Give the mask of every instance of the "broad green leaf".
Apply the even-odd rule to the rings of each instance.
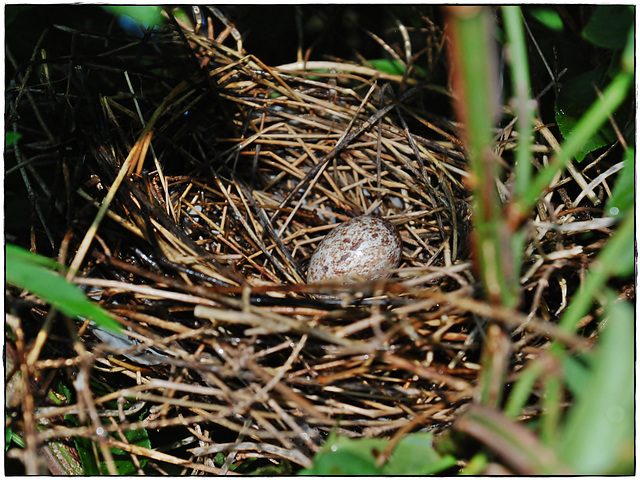
[[[595,8],[583,32],[583,36],[592,43],[600,47],[614,49],[619,49],[624,47],[627,41],[627,36],[629,29],[633,28],[635,17],[634,7],[629,5],[603,5]]]
[[[151,444],[146,429],[141,429],[139,430],[130,430],[125,432],[125,436],[127,440],[127,443],[136,445],[147,449],[151,448]],[[126,451],[116,448],[112,448],[111,450],[114,455],[129,455]]]
[[[529,14],[536,19],[536,20],[550,29],[558,32],[562,32],[564,28],[564,24],[558,12],[554,8],[550,7],[544,7],[540,8],[534,8],[529,10]]]
[[[313,467],[300,473],[302,475],[312,475],[316,476],[323,475],[380,475],[380,470],[376,465],[374,460],[368,456],[359,455],[357,452],[351,451],[340,450],[330,455],[324,455],[320,457],[314,462]]]
[[[624,166],[619,173],[610,198],[606,201],[605,214],[614,217],[623,217],[631,207],[633,208],[635,200],[635,187],[634,183],[635,175],[635,166],[634,149],[630,148],[625,153]]]
[[[95,448],[94,442],[89,439],[81,437],[74,437],[75,444],[78,452],[85,475],[104,475],[108,472],[106,464],[104,461],[97,462],[94,452],[100,450]],[[133,463],[129,453],[117,448],[110,448],[114,460],[114,464],[119,475],[131,475],[136,473],[137,469]],[[142,429],[140,430],[125,431],[125,436],[129,444],[133,444],[145,448],[151,448],[151,444],[146,430]],[[72,425],[78,425],[78,420],[74,417],[70,417],[66,420]],[[138,460],[143,467],[149,459],[145,457],[139,456]],[[139,415],[140,421],[146,412]]]
[[[14,245],[8,244],[5,249],[7,258],[11,258],[20,263],[27,263],[52,269],[61,270],[61,271],[66,270],[66,267],[60,264],[51,258],[35,254],[27,250],[21,248]]]
[[[340,449],[330,454],[320,456],[314,460],[313,468],[304,470],[299,474],[304,475],[322,476],[329,475],[379,475],[381,470],[376,467],[375,460],[370,455],[362,454],[354,450],[348,450]]]
[[[13,245],[6,245],[6,279],[8,283],[27,290],[43,299],[68,316],[76,318],[89,318],[102,327],[117,332],[121,330],[120,324],[111,317],[108,313],[95,303],[88,299],[77,286],[68,282],[50,268],[59,268],[52,260],[32,253]]]
[[[178,9],[173,9],[173,11],[172,12],[176,19],[184,23],[185,24],[189,24],[193,22],[193,20],[191,16],[185,11],[185,8],[177,8]],[[188,9],[189,9],[189,7],[185,7]]]
[[[377,467],[373,451],[382,452],[387,444],[386,440],[374,438],[367,438],[353,439],[343,436],[336,436],[328,439],[324,447],[314,458],[313,468],[302,470],[301,475],[379,475],[382,471]]]
[[[254,457],[252,458],[245,458],[240,462],[232,465],[229,470],[234,472],[238,474],[245,474],[252,475],[255,470],[255,464],[258,459]]]
[[[111,451],[113,455],[115,465],[119,475],[130,475],[135,474],[138,470],[134,464],[129,453],[117,448],[112,448]],[[138,430],[126,431],[125,436],[127,439],[127,443],[150,449],[151,445],[147,431],[144,429]],[[142,468],[148,460],[146,457],[137,456]],[[103,471],[107,471],[107,467],[105,462],[101,462],[101,467]]]
[[[121,15],[125,15],[132,18],[142,25],[149,27],[155,25],[161,25],[166,21],[162,14],[162,7],[149,5],[121,5],[119,6],[104,6],[104,8],[114,14]]]
[[[531,208],[538,200],[540,195],[549,184],[555,175],[564,168],[566,164],[583,150],[584,146],[607,121],[612,114],[615,119],[615,112],[622,106],[627,105],[622,103],[627,99],[634,81],[633,67],[628,66],[627,52],[633,48],[632,37],[630,43],[623,56],[622,70],[617,73],[598,98],[580,118],[562,145],[561,151],[554,155],[550,164],[542,169],[534,178],[522,200],[520,208]]]
[[[330,437],[323,448],[315,457],[313,468],[301,471],[304,475],[426,475],[439,472],[454,465],[456,461],[454,457],[449,455],[442,457],[433,449],[433,435],[429,433],[417,433],[408,435],[401,439],[396,446],[387,462],[381,467],[377,467],[376,463],[377,455],[385,450],[388,444],[388,440],[376,438],[365,438],[353,439],[342,436]]]
[[[426,432],[422,432],[405,436],[398,443],[394,449],[388,461],[383,465],[382,474],[387,475],[430,475],[451,467],[456,464],[456,459],[449,455],[442,457],[433,449],[433,434]]]
[[[602,333],[592,370],[584,392],[569,411],[563,434],[558,445],[558,451],[561,458],[580,475],[600,475],[623,471],[627,468],[626,474],[633,473],[634,414],[634,310],[628,302],[613,301],[615,297],[612,293],[606,305],[607,324]]]
[[[75,436],[74,441],[81,463],[84,475],[91,476],[103,475],[107,472],[101,472],[99,469],[94,452],[91,440],[83,437]]]
[[[489,460],[486,453],[480,452],[475,455],[471,459],[460,473],[461,476],[476,476],[481,475],[487,466]]]
[[[557,125],[565,139],[572,134],[577,123],[597,98],[596,88],[602,89],[603,72],[593,70],[563,82],[557,101],[555,109],[555,116]],[[597,149],[610,144],[615,140],[615,133],[609,124],[605,124],[602,128],[595,132],[587,142],[583,144],[581,149],[576,155],[576,161],[582,161],[587,154]]]

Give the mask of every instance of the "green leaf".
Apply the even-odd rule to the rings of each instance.
[[[193,23],[193,19],[186,11],[186,9],[191,9],[188,7],[185,8],[181,8],[173,9],[172,13],[173,13],[174,17],[181,22],[188,25]]]
[[[104,6],[105,9],[116,15],[125,15],[132,18],[142,25],[149,27],[155,25],[161,25],[165,22],[165,18],[162,14],[162,7],[158,6],[124,5],[118,6]]]
[[[67,405],[71,403],[72,393],[68,386],[61,381],[57,380],[51,389],[48,390],[47,398],[52,404],[60,406],[63,405]]]
[[[8,427],[5,427],[5,451],[8,451],[13,434],[13,430],[10,426],[6,426]],[[8,418],[8,416],[6,413],[5,417]]]
[[[62,265],[50,258],[35,254],[27,250],[21,248],[14,245],[8,244],[5,249],[7,257],[21,263],[29,263],[35,265],[42,266],[47,268],[65,271],[66,267]]]
[[[568,138],[573,132],[577,123],[597,98],[596,88],[602,89],[603,72],[593,70],[572,78],[564,82],[557,99],[555,116],[557,124],[564,138]],[[575,156],[578,162],[582,161],[589,152],[610,144],[615,140],[615,133],[609,124],[605,124],[589,138],[587,142],[583,143],[581,149]]]
[[[634,206],[635,198],[635,187],[634,183],[635,175],[634,149],[630,148],[625,152],[624,165],[622,169],[619,173],[610,198],[606,201],[605,214],[614,217],[622,217]]]
[[[629,96],[629,92],[634,81],[634,70],[629,65],[627,52],[633,49],[633,38],[629,37],[629,45],[623,55],[622,69],[613,79],[602,92],[602,94],[579,120],[570,136],[563,142],[561,151],[554,155],[550,163],[539,172],[533,180],[523,199],[519,201],[521,210],[531,208],[537,202],[540,195],[549,184],[555,175],[578,153],[582,150],[584,145],[607,121],[609,116],[614,114]]]
[[[302,470],[301,475],[426,475],[439,472],[454,465],[456,461],[454,457],[449,455],[442,457],[433,449],[433,435],[429,433],[418,433],[408,435],[401,439],[396,446],[387,462],[381,468],[376,465],[377,455],[385,450],[388,444],[388,440],[376,438],[365,438],[353,439],[343,436],[330,437],[323,448],[315,457],[313,468]]]
[[[548,28],[557,32],[562,32],[564,29],[564,24],[560,16],[557,11],[553,8],[549,7],[543,7],[541,8],[536,8],[529,10],[530,15],[536,19],[539,22]]]
[[[5,147],[7,148],[11,146],[17,142],[21,137],[21,134],[20,134],[16,132],[11,132],[7,131],[5,134]]]
[[[627,41],[627,37],[629,30],[633,27],[635,14],[633,6],[628,6],[605,5],[596,7],[590,18],[588,23],[583,31],[583,36],[592,43],[600,47],[612,49],[619,49],[624,47]]]
[[[370,438],[351,439],[344,436],[335,436],[332,440],[330,436],[323,448],[314,458],[314,466],[310,469],[306,469],[299,473],[303,475],[378,475],[382,472],[376,465],[374,451],[382,452],[388,442],[382,439]]]
[[[112,448],[111,451],[114,457],[114,463],[119,475],[131,475],[136,473],[138,469],[134,464],[129,453],[117,448]],[[127,439],[127,443],[132,444],[149,449],[151,448],[151,443],[149,439],[147,431],[144,429],[139,430],[126,431],[125,436]],[[139,456],[138,460],[143,468],[149,458]],[[101,461],[101,468],[103,471],[107,471],[106,463]]]
[[[481,452],[474,455],[461,472],[460,475],[463,476],[480,476],[487,466],[489,461],[485,453]]]
[[[292,476],[292,469],[290,461],[283,460],[280,464],[276,465],[270,465],[258,468],[254,471],[248,474],[254,476]]]
[[[453,456],[449,455],[442,457],[433,449],[433,434],[426,432],[422,432],[405,436],[398,443],[394,449],[388,461],[383,465],[382,474],[387,475],[429,475],[434,474],[451,467],[455,465],[456,460]]]
[[[567,355],[562,355],[562,365],[565,379],[567,386],[572,394],[577,397],[586,392],[585,387],[589,379],[590,370],[589,368],[592,363],[592,359],[585,354],[582,354],[578,357]]]
[[[108,472],[106,462],[102,461],[98,463],[94,452],[100,451],[96,447],[95,442],[87,438],[79,437],[74,437],[75,444],[78,452],[85,475],[103,475]],[[131,458],[131,454],[121,449],[115,448],[110,448],[114,460],[114,464],[119,475],[130,475],[135,474],[138,470]],[[141,447],[151,449],[151,444],[147,431],[144,429],[124,432],[127,442]],[[147,463],[148,458],[139,456],[138,459],[142,468]],[[72,425],[79,425],[77,418],[70,418],[69,421]],[[142,413],[139,417],[140,421],[146,413]]]
[[[139,430],[133,430],[125,431],[125,436],[127,440],[127,443],[136,445],[144,448],[151,449],[151,443],[149,439],[147,431],[144,428]],[[116,448],[112,448],[111,450],[114,455],[129,455],[126,451]]]
[[[604,475],[614,472],[629,474],[633,473],[634,430],[634,309],[628,302],[615,301],[615,295],[611,294],[606,304],[607,324],[602,333],[595,359],[593,363],[594,367],[584,388],[584,394],[580,395],[568,414],[565,428],[558,445],[559,456],[580,475]]]
[[[27,290],[40,297],[68,316],[76,318],[89,318],[102,327],[118,333],[121,329],[120,324],[115,320],[102,308],[90,300],[73,284],[68,282],[52,269],[61,267],[51,259],[32,253],[13,245],[6,245],[6,279],[8,283]]]
[[[10,440],[14,443],[20,448],[25,449],[26,445],[23,438],[17,433],[11,429],[7,429],[10,431]]]
[[[406,70],[405,66],[399,61],[395,59],[374,59],[368,61],[371,65],[375,69],[385,73],[396,75],[403,75]],[[427,72],[422,68],[414,64],[413,70],[422,76],[426,76]]]
[[[101,472],[98,467],[91,440],[83,437],[75,436],[74,441],[82,467],[83,474],[89,476],[103,475],[106,472]]]

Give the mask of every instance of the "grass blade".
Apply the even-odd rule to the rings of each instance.
[[[558,449],[560,457],[580,475],[629,474],[633,472],[634,466],[634,311],[629,302],[615,302],[615,295],[610,293],[606,308],[608,323],[602,334],[597,355],[593,363],[594,368],[575,404],[570,410]]]
[[[531,181],[532,165],[532,134],[534,110],[534,103],[531,98],[530,78],[527,57],[527,51],[522,21],[522,14],[519,6],[502,6],[503,18],[508,39],[508,59],[511,67],[512,87],[514,96],[513,104],[517,120],[516,126],[518,134],[515,155],[515,192],[517,196],[523,195],[527,190]]]
[[[73,284],[68,282],[51,268],[61,268],[56,262],[48,258],[32,253],[13,245],[6,245],[6,279],[8,283],[27,290],[40,297],[68,316],[76,318],[81,317],[90,319],[100,326],[116,332],[120,330],[120,324],[116,321],[102,308],[90,300]]]

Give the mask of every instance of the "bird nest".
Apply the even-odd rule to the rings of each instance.
[[[71,329],[72,343],[64,327],[51,331],[35,368],[71,379],[76,393],[58,406],[35,405],[41,441],[82,436],[156,463],[218,474],[250,457],[307,468],[331,431],[353,437],[398,436],[423,428],[439,432],[473,396],[478,373],[483,315],[500,315],[474,299],[475,287],[466,248],[469,217],[466,167],[453,123],[418,108],[426,89],[411,79],[344,62],[313,62],[271,67],[244,51],[231,24],[216,36],[175,24],[142,39],[108,37],[68,30],[69,35],[95,46],[95,53],[68,62],[50,63],[46,88],[37,91],[24,82],[20,88],[49,120],[52,133],[46,147],[58,151],[63,172],[59,214],[63,228],[50,226],[49,236],[60,239],[59,261],[80,267],[74,281],[124,325],[123,334],[115,335],[86,322]],[[337,223],[362,215],[382,216],[397,227],[404,242],[401,263],[390,277],[372,281],[306,283],[306,265],[319,242]],[[117,433],[140,430],[148,431],[155,449],[133,445]],[[24,324],[41,324],[47,309],[39,304]],[[524,349],[540,337],[532,335],[515,348]],[[76,427],[64,422],[63,416],[78,415]],[[501,320],[518,324],[527,318],[505,317]]]

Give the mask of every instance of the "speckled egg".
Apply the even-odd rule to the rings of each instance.
[[[359,276],[370,279],[375,279],[388,275],[387,271],[398,266],[402,252],[402,240],[396,227],[382,218],[371,216],[362,216],[350,220],[334,228],[322,241],[312,256],[308,267],[307,282],[311,283],[333,278],[345,276]]]

